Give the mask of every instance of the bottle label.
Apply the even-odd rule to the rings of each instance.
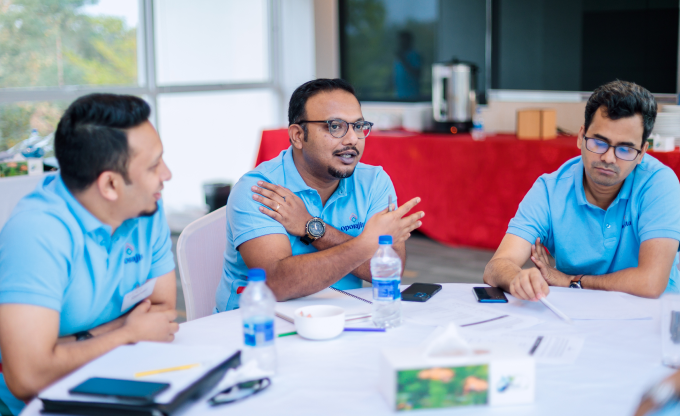
[[[273,345],[274,341],[274,323],[272,319],[264,322],[252,322],[244,321],[244,342],[246,346],[253,347],[265,347]]]
[[[373,279],[373,299],[381,301],[396,300],[401,298],[401,294],[399,290],[400,279]]]

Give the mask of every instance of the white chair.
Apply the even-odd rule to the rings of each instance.
[[[222,275],[226,242],[226,207],[223,207],[189,224],[182,232],[177,243],[177,252],[179,272],[186,305],[187,321],[197,319],[212,314],[216,305],[215,300],[216,290]]]

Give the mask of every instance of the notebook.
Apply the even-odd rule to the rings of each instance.
[[[345,311],[346,321],[355,321],[363,319],[370,318],[372,302],[364,298],[342,290],[331,287],[312,295],[297,299],[276,303],[276,315],[280,318],[292,323],[294,322],[293,316],[296,309],[307,306],[316,305],[328,305],[342,307]]]

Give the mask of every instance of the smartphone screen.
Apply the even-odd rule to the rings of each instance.
[[[485,303],[507,303],[508,301],[504,293],[501,289],[492,287],[474,287],[473,289],[474,293],[478,300],[478,302]]]
[[[104,396],[138,400],[151,400],[157,395],[168,388],[171,385],[167,383],[149,382],[132,380],[128,380],[101,378],[91,378],[68,391],[73,394]]]
[[[437,284],[418,283],[414,283],[407,288],[401,293],[403,301],[424,302],[430,299],[436,293],[441,290],[442,286]]]

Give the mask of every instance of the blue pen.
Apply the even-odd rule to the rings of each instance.
[[[349,332],[385,332],[387,331],[383,328],[345,328],[344,331]]]

